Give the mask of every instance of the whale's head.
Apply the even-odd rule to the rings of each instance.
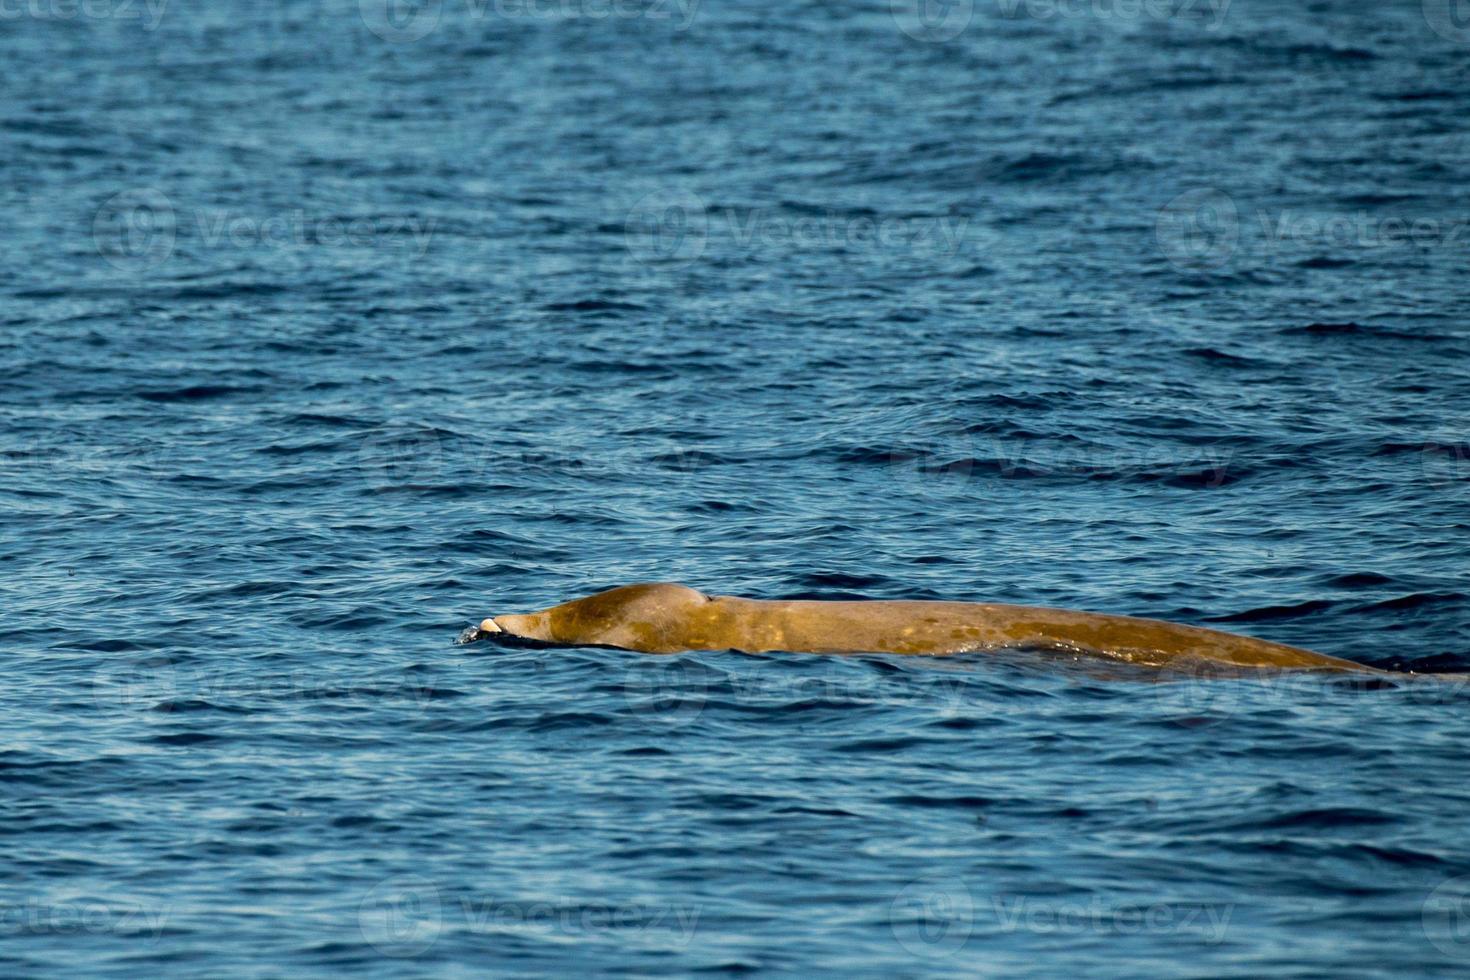
[[[673,639],[683,632],[681,624],[688,622],[690,613],[709,602],[709,597],[694,589],[673,583],[647,583],[619,587],[528,614],[495,616],[483,620],[479,626],[480,634],[494,639],[497,633],[509,637],[565,645],[599,645],[651,651],[672,651],[684,648]]]

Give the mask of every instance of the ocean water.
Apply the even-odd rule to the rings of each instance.
[[[1470,25],[1452,3],[1281,0],[760,4],[747,0],[452,0],[415,4],[341,0],[24,0],[0,9],[0,561],[0,971],[9,976],[811,975],[1454,976],[1470,970],[1470,689],[1460,683],[1121,676],[1023,654],[937,659],[522,649],[451,642],[465,624],[644,579],[750,596],[988,599],[1138,614],[1244,632],[1398,670],[1470,672],[1470,90]]]

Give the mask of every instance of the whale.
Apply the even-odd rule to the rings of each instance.
[[[1233,633],[1152,619],[1042,607],[955,601],[909,600],[769,600],[713,595],[676,583],[639,583],[619,587],[528,613],[490,616],[465,632],[460,640],[506,639],[551,646],[600,646],[651,654],[722,650],[753,654],[768,653],[946,655],[1034,649],[1074,657],[1092,657],[1160,669],[1297,670],[1385,674],[1389,672],[1326,654]]]

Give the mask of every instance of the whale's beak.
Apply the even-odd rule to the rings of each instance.
[[[500,634],[504,632],[495,622],[493,618],[487,618],[477,626],[466,627],[460,634],[456,641],[457,644],[462,645],[476,642],[485,639],[494,634]]]
[[[457,642],[463,644],[486,640],[491,641],[493,645],[504,647],[542,649],[556,646],[555,642],[540,637],[545,633],[539,622],[540,614],[510,615],[498,617],[504,625],[494,617],[483,620],[478,626],[467,626]]]

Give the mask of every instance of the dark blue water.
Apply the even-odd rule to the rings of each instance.
[[[465,624],[642,579],[755,596],[937,597],[1068,606],[1215,625],[1396,669],[1470,670],[1470,89],[1470,24],[1446,3],[938,3],[912,16],[887,4],[447,1],[422,5],[27,0],[0,14],[0,502],[0,832],[0,965],[6,975],[240,976],[739,973],[876,975],[1445,975],[1470,967],[1470,690],[1462,685],[1121,677],[1030,659],[619,654],[451,645]]]

